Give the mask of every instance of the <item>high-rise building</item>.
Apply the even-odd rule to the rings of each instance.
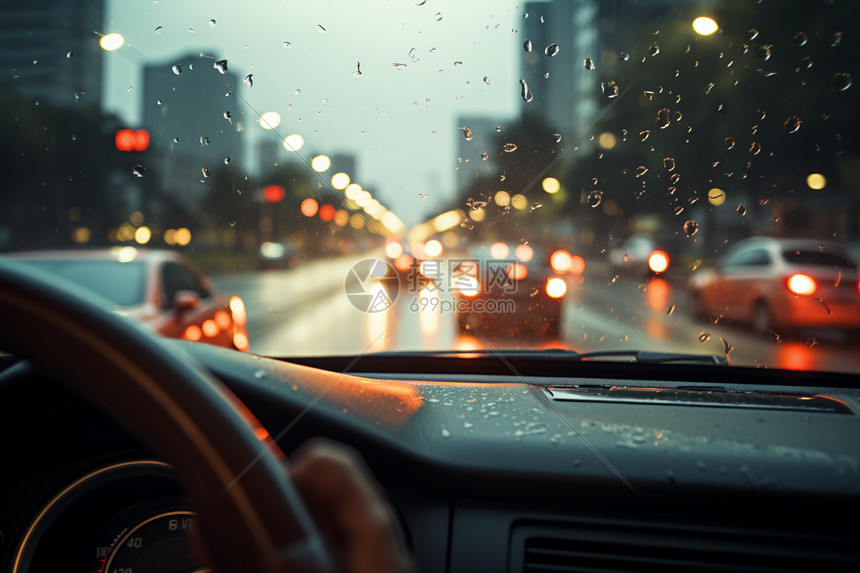
[[[99,45],[99,34],[102,30],[104,14],[104,0],[0,0],[0,83],[16,87],[24,94],[37,100],[59,105],[71,105],[79,101],[101,107],[103,52]]]

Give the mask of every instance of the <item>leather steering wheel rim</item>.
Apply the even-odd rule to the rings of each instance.
[[[101,407],[172,464],[189,492],[206,550],[220,572],[283,571],[285,558],[305,570],[328,571],[334,567],[317,530],[284,469],[282,453],[274,443],[257,438],[254,431],[262,428],[235,396],[193,360],[126,319],[109,311],[95,296],[76,285],[19,262],[0,259],[0,343],[65,381]]]

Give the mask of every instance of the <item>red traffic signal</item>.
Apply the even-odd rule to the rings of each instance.
[[[117,132],[115,139],[115,145],[118,150],[127,152],[134,151],[144,151],[149,148],[150,139],[150,135],[148,131],[143,129],[139,130],[123,129]]]

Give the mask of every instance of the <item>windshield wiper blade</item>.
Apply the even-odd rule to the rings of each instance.
[[[628,362],[648,364],[683,363],[692,364],[701,364],[728,365],[728,358],[718,355],[673,353],[632,350],[611,350],[609,351],[596,351],[576,354],[568,357],[569,360],[578,361],[586,361],[594,359],[618,357],[618,358],[629,357]]]

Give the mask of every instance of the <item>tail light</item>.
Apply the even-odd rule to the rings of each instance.
[[[811,277],[802,273],[796,273],[789,277],[786,282],[788,289],[794,294],[807,296],[814,294],[817,288],[817,282]]]
[[[546,286],[546,294],[552,298],[560,298],[564,296],[566,292],[567,288],[566,284],[564,280],[560,278],[555,277],[548,280]]]
[[[648,261],[649,268],[655,273],[662,273],[669,267],[669,256],[665,251],[659,250],[655,250],[650,255]]]
[[[553,252],[550,258],[550,264],[557,273],[565,273],[570,270],[572,263],[572,258],[569,252],[565,250],[558,250]]]
[[[533,257],[534,253],[532,248],[529,245],[523,244],[516,246],[515,253],[516,257],[522,262],[525,263],[529,262]]]
[[[506,273],[509,279],[514,280],[522,280],[526,278],[528,274],[528,270],[526,266],[518,263],[514,263],[507,266]]]
[[[233,296],[229,301],[229,305],[234,323],[240,326],[245,324],[247,320],[245,306],[243,300],[237,296]]]

